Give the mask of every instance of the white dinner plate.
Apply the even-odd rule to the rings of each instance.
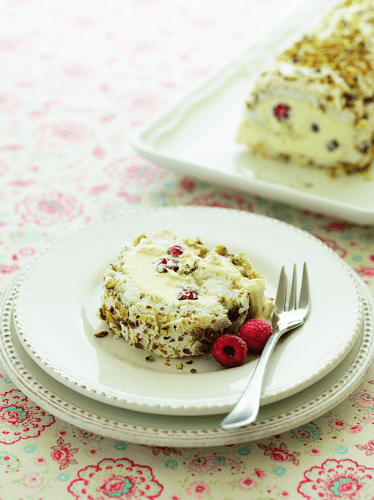
[[[346,176],[331,180],[325,171],[314,168],[301,167],[272,160],[257,158],[249,153],[246,146],[237,144],[235,139],[251,87],[266,64],[300,37],[309,25],[322,15],[327,9],[336,4],[337,0],[311,0],[297,12],[251,46],[214,74],[207,76],[135,131],[132,140],[135,150],[145,158],[167,169],[225,186],[235,188],[282,202],[360,224],[374,224],[374,180],[368,180],[360,175]]]
[[[184,370],[176,370],[178,359],[165,366],[165,360],[159,357],[153,362],[146,362],[147,352],[132,348],[123,338],[115,340],[111,335],[98,339],[93,334],[107,327],[96,315],[100,302],[103,275],[110,262],[114,261],[125,243],[144,233],[167,229],[180,236],[197,236],[212,249],[217,244],[225,244],[233,254],[243,249],[253,265],[265,278],[268,296],[274,297],[282,264],[290,274],[297,263],[300,274],[304,260],[308,263],[312,304],[310,316],[304,325],[281,339],[272,356],[264,384],[262,404],[268,404],[291,395],[314,383],[333,369],[346,356],[356,340],[362,324],[362,305],[358,286],[346,264],[329,248],[313,236],[283,222],[251,213],[217,208],[184,206],[175,208],[149,209],[128,212],[116,217],[90,225],[72,233],[42,253],[23,275],[14,309],[15,322],[20,340],[31,357],[56,380],[87,396],[112,405],[154,413],[182,415],[214,414],[228,411],[239,399],[256,364],[258,357],[248,357],[246,363],[239,367],[224,370],[212,357],[191,358],[192,366],[185,362],[190,358],[182,358]],[[198,372],[190,373],[192,367]]]
[[[357,277],[362,294],[364,313],[363,327],[352,349],[339,365],[317,382],[293,396],[260,408],[258,420],[246,428],[234,431],[225,431],[220,426],[223,415],[189,416],[166,416],[133,411],[98,402],[91,398],[86,397],[58,382],[36,364],[23,348],[18,339],[12,319],[12,311],[18,283],[16,278],[3,296],[0,305],[0,361],[18,388],[33,402],[63,420],[88,431],[114,439],[150,445],[180,447],[201,447],[227,445],[262,439],[277,434],[282,433],[311,421],[329,411],[345,399],[363,380],[374,359],[374,343],[373,320],[374,304],[373,299],[366,285]]]

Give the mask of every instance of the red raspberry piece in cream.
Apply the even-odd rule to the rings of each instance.
[[[183,249],[181,246],[177,245],[174,246],[168,249],[167,253],[170,255],[174,256],[172,257],[177,257],[183,253]]]
[[[334,139],[327,143],[327,150],[331,152],[335,150],[339,147],[339,142]]]
[[[162,273],[166,273],[169,270],[177,271],[179,268],[177,261],[173,259],[171,260],[165,259],[167,258],[162,258],[158,264],[157,267],[158,272]]]
[[[228,368],[242,365],[244,361],[248,351],[245,341],[236,335],[229,334],[225,334],[216,339],[212,346],[211,351],[212,354],[215,359],[220,365]]]
[[[251,319],[253,320],[246,321],[241,327],[238,333],[241,338],[245,341],[248,348],[255,351],[260,352],[262,351],[267,341],[272,334],[273,330],[272,326],[266,321],[261,319]]]
[[[197,300],[198,298],[198,294],[195,290],[187,288],[184,288],[178,295],[178,300]]]
[[[288,105],[284,104],[277,104],[273,109],[273,113],[276,118],[280,121],[284,121],[288,119],[289,118],[289,114],[290,108]]]

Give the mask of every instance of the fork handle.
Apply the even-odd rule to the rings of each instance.
[[[221,427],[226,430],[235,430],[246,425],[253,423],[256,419],[259,411],[262,388],[265,373],[268,362],[275,346],[280,337],[287,331],[295,327],[290,325],[289,327],[278,330],[272,334],[265,345],[259,360],[251,377],[248,384],[238,402],[232,410],[221,423]]]

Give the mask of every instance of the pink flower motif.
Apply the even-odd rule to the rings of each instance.
[[[136,464],[130,460],[125,458],[116,460],[107,458],[102,460],[95,466],[88,466],[78,472],[78,479],[73,480],[68,487],[68,491],[73,494],[76,500],[90,500],[94,498],[98,500],[104,500],[108,498],[114,498],[122,500],[134,499],[152,500],[159,497],[163,491],[163,487],[154,477],[151,467]]]
[[[15,144],[9,143],[7,144],[6,144],[0,148],[1,151],[18,151],[22,149],[22,146],[18,144]]]
[[[100,159],[105,157],[106,155],[106,153],[104,149],[99,147],[97,147],[92,150],[92,155],[97,158]]]
[[[95,196],[97,196],[104,192],[108,190],[109,186],[108,184],[102,184],[104,185],[100,185],[94,186],[92,187],[89,194]]]
[[[116,196],[124,198],[126,202],[131,203],[138,203],[141,201],[141,197],[138,196],[127,192],[126,191],[122,191],[116,194],[118,195]]]
[[[103,437],[89,431],[83,429],[77,428],[76,428],[74,434],[73,432],[74,437],[79,438],[77,439],[85,444],[89,442],[95,442],[100,441],[104,438]]]
[[[326,229],[329,231],[345,231],[351,227],[352,227],[352,224],[343,223],[339,222],[331,222],[331,223],[327,225]]]
[[[356,271],[359,275],[364,276],[373,277],[374,275],[374,267],[362,267],[356,270]]]
[[[290,452],[287,448],[286,444],[282,443],[278,447],[271,442],[269,446],[259,443],[258,442],[258,447],[263,450],[265,456],[270,456],[271,460],[282,462],[290,462],[296,465],[299,465],[299,459],[295,458],[301,454],[298,452]]]
[[[341,259],[346,257],[348,252],[343,247],[339,246],[337,242],[335,240],[331,239],[325,238],[317,234],[314,234],[314,236],[324,243],[330,248],[340,255]]]
[[[210,488],[208,484],[202,481],[197,482],[197,481],[190,483],[188,487],[186,488],[186,492],[189,496],[193,496],[194,498],[198,498],[199,500],[203,499],[205,495],[210,495]]]
[[[321,453],[321,451],[315,448],[312,448],[309,452],[311,455],[316,456],[320,455]]]
[[[42,147],[47,146],[52,148],[71,147],[83,145],[90,141],[94,135],[94,131],[86,125],[80,123],[68,121],[60,121],[62,122],[49,123],[45,123],[40,126],[33,132],[33,136],[37,139],[37,143],[38,147]]]
[[[160,454],[161,453],[167,456],[172,455],[170,454],[178,455],[182,455],[182,451],[176,448],[159,446],[150,446],[151,450],[152,448],[152,453],[156,456]],[[148,446],[146,445],[140,445],[143,446]]]
[[[12,444],[22,439],[26,439],[36,437],[47,427],[53,424],[55,420],[53,416],[48,414],[32,402],[16,388],[4,394],[0,395],[0,443],[7,444]]]
[[[238,488],[245,491],[249,491],[257,487],[258,482],[248,476],[244,478],[240,478],[237,483]]]
[[[194,180],[187,178],[185,178],[181,180],[181,187],[186,191],[189,193],[191,193],[195,190],[196,186],[196,182]]]
[[[370,456],[374,454],[374,440],[370,440],[369,442],[364,445],[355,445],[358,449],[363,450],[365,450],[365,454],[368,456]]]
[[[258,468],[255,468],[254,470],[256,474],[259,479],[264,479],[267,475],[264,471]]]
[[[34,183],[35,181],[31,179],[25,180],[27,179],[16,179],[18,180],[11,181],[9,184],[16,187],[26,187]]]
[[[130,49],[131,51],[131,56],[135,56],[137,58],[143,56],[149,56],[155,53],[160,52],[164,50],[164,46],[160,43],[156,41],[152,38],[148,40],[142,39],[134,42]]]
[[[75,464],[78,462],[73,458],[73,454],[77,453],[78,448],[71,448],[71,443],[65,443],[61,436],[57,441],[57,445],[50,448],[54,451],[51,454],[52,459],[59,463],[59,469],[62,470],[66,468],[71,464]]]
[[[3,36],[0,40],[0,51],[12,53],[15,52],[20,52],[25,53],[26,50],[30,48],[29,40],[25,37],[7,36]]]
[[[348,429],[348,432],[352,434],[356,434],[363,431],[363,426],[359,423],[354,426]]]
[[[44,227],[50,227],[57,224],[63,224],[71,221],[83,214],[83,205],[75,196],[56,191],[49,191],[41,194],[31,195],[27,196],[15,205],[15,213],[19,215],[26,224],[35,224]]]
[[[118,104],[124,107],[128,115],[131,119],[131,125],[135,126],[139,125],[152,116],[157,111],[164,107],[167,102],[159,93],[148,90],[136,90],[136,91],[125,94],[118,99]]]
[[[165,178],[170,174],[168,172],[136,155],[131,155],[129,156],[125,156],[109,163],[104,169],[105,172],[111,180],[117,182],[123,187],[135,187],[139,189],[144,188]]]
[[[6,163],[1,159],[0,162],[0,177],[1,177],[7,173],[10,169]]]
[[[239,210],[243,210],[251,212],[254,212],[254,208],[252,203],[246,201],[244,197],[240,195],[233,195],[226,193],[216,193],[214,192],[207,195],[201,196],[197,196],[190,201],[187,205],[207,206],[211,206],[223,208],[234,208]]]
[[[42,486],[44,482],[44,477],[42,476],[38,473],[30,473],[32,474],[27,474],[22,477],[21,480],[22,485],[26,488],[35,489],[33,488],[38,488]]]
[[[353,395],[353,400],[358,407],[363,408],[370,408],[374,406],[374,399],[371,395],[371,394],[365,391],[361,392],[360,392]]]
[[[14,266],[7,265],[3,265],[1,266],[0,267],[0,274],[10,274],[10,273],[18,271],[18,268]]]
[[[342,420],[340,419],[335,419],[328,422],[329,427],[334,430],[343,430],[347,428],[348,426],[349,425]]]
[[[31,247],[24,247],[20,249],[19,252],[22,257],[30,257],[34,255],[35,253],[35,249]]]
[[[74,80],[85,81],[90,79],[95,76],[96,72],[94,68],[86,64],[80,63],[72,63],[62,66],[62,73],[68,77]]]
[[[205,457],[204,456],[196,457],[192,460],[184,464],[192,471],[196,473],[203,473],[210,472],[214,470],[219,470],[224,467],[229,467],[233,471],[239,472],[242,468],[241,464],[236,460],[231,458],[217,455],[213,455]]]
[[[3,113],[12,113],[18,109],[21,105],[21,101],[20,97],[16,94],[11,92],[1,92],[0,95],[0,112]],[[1,45],[1,40],[0,43]]]
[[[300,483],[297,491],[305,498],[309,500],[316,498],[322,498],[325,500],[334,500],[338,498],[342,499],[357,500],[360,498],[372,498],[374,479],[374,469],[358,465],[358,463],[349,459],[339,461],[331,459],[326,461],[319,467],[313,467],[304,473],[305,480]]]

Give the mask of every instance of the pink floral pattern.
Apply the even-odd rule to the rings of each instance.
[[[222,208],[233,208],[250,212],[254,212],[253,204],[248,202],[243,196],[237,195],[233,195],[223,192],[214,192],[207,195],[194,197],[189,203],[190,205],[205,206],[210,206]]]
[[[250,491],[256,488],[258,484],[257,481],[252,478],[248,476],[246,477],[238,479],[237,486],[240,490],[246,491]]]
[[[133,186],[142,189],[167,177],[168,173],[151,163],[136,155],[130,155],[115,160],[109,163],[103,170],[108,174],[109,179],[119,184],[123,188]]]
[[[239,472],[243,468],[240,462],[232,458],[218,455],[211,456],[197,456],[184,464],[194,473],[211,473],[214,471],[220,471],[226,467],[233,471]]]
[[[266,445],[259,442],[258,447],[264,451],[264,455],[270,457],[272,461],[281,462],[290,462],[296,465],[299,465],[299,460],[297,457],[301,454],[298,452],[291,452],[287,449],[287,445],[285,443],[281,443],[278,447],[275,443],[270,443],[270,445]]]
[[[0,178],[6,174],[10,169],[8,165],[6,164],[4,160],[1,159],[0,162]]]
[[[187,495],[197,499],[202,500],[205,496],[210,495],[210,488],[208,484],[202,481],[195,481],[191,483],[190,483],[186,490]]]
[[[33,403],[17,389],[12,390],[0,395],[0,443],[7,444],[13,444],[22,439],[36,438],[47,427],[51,426],[55,422],[55,418],[51,415],[47,413]]]
[[[66,468],[71,464],[76,464],[77,462],[73,456],[75,454],[78,452],[78,448],[72,448],[70,443],[64,443],[64,440],[61,436],[57,441],[56,445],[51,447],[52,451],[51,455],[52,459],[56,461],[59,465],[59,469],[62,470]]]
[[[21,219],[24,223],[37,225],[43,227],[50,227],[57,224],[63,224],[71,221],[83,214],[83,205],[75,196],[56,191],[50,191],[39,195],[33,195],[27,196],[15,205],[15,212]]]
[[[301,482],[298,488],[298,492],[305,498],[311,500],[315,498],[319,498],[327,500],[334,500],[337,498],[353,500],[357,500],[361,498],[372,498],[374,483],[374,469],[363,466],[352,460],[341,460],[329,459],[322,463],[320,467],[316,466],[305,472],[304,476],[306,480]]]
[[[160,496],[163,490],[163,486],[154,478],[152,470],[147,466],[140,465],[136,464],[130,460],[124,458],[116,460],[110,459],[103,459],[95,466],[89,466],[79,471],[78,476],[69,486],[68,491],[74,495],[77,500],[106,500],[110,498],[125,500],[130,498],[135,500],[142,499],[152,500]]]
[[[48,146],[49,148],[70,147],[78,146],[86,144],[94,136],[94,132],[88,125],[71,121],[60,121],[62,122],[49,123],[45,123],[36,129],[33,134],[37,142],[37,146],[40,147]]]
[[[179,449],[170,447],[158,446],[150,446],[151,450],[152,448],[152,453],[156,456],[160,454],[163,454],[167,456],[172,455],[182,455],[182,451]],[[143,445],[141,446],[145,446],[147,445]]]

